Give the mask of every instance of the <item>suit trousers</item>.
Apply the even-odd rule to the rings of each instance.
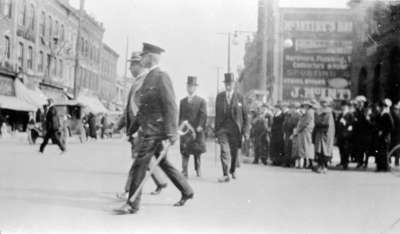
[[[222,166],[223,174],[224,176],[228,176],[228,168],[230,165],[229,173],[234,174],[237,166],[238,154],[239,147],[237,141],[238,143],[238,140],[239,134],[232,131],[233,130],[228,130],[226,131],[222,131],[222,132],[218,134],[218,141],[220,145],[220,155]]]
[[[132,167],[132,180],[130,186],[129,193],[128,204],[134,208],[139,208],[141,199],[141,195],[142,191],[140,191],[136,199],[132,202],[129,201],[138,188],[140,184],[143,180],[145,176],[147,169],[153,156],[157,158],[159,157],[162,150],[162,140],[158,139],[151,138],[147,138],[143,136],[139,136],[139,141],[137,145],[137,157]],[[162,170],[172,182],[180,191],[183,196],[189,196],[193,194],[193,190],[187,181],[184,177],[169,161],[165,156],[160,162],[159,166]]]
[[[48,143],[49,139],[53,139],[52,140],[53,143],[58,145],[61,150],[61,151],[65,151],[65,145],[63,145],[60,138],[61,136],[60,132],[56,131],[52,130],[54,131],[47,131],[45,135],[39,151],[42,153],[43,152],[45,148]]]
[[[157,187],[160,187],[166,184],[166,182],[163,177],[162,172],[159,166],[156,166],[154,170],[151,175],[152,178]],[[135,158],[129,171],[128,176],[125,187],[125,192],[129,192],[130,186],[132,182],[133,176],[133,167],[135,160]],[[152,156],[149,166],[148,170],[149,169],[153,167],[155,163],[155,158],[153,157]]]
[[[185,155],[187,154],[183,155],[182,156],[182,172],[186,177],[188,174],[188,166],[190,155]],[[193,154],[194,158],[194,164],[195,170],[196,172],[200,172],[201,164],[201,155],[199,154]]]

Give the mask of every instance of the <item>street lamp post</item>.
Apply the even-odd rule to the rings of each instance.
[[[227,72],[230,73],[231,71],[231,47],[232,39],[231,41],[232,33],[230,32],[225,32],[221,33],[216,33],[219,35],[227,36]],[[234,39],[236,40],[239,34],[254,34],[254,32],[250,31],[235,30],[233,33]],[[234,44],[236,44],[235,41]]]

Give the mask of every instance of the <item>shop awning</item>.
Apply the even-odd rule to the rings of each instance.
[[[108,112],[107,108],[103,105],[97,97],[92,96],[80,95],[79,97],[78,95],[77,101],[94,113],[106,113]]]
[[[16,97],[30,104],[35,106],[37,108],[41,107],[47,103],[47,98],[45,94],[39,89],[32,90],[27,88],[20,80],[16,79],[15,82],[15,87]]]
[[[14,96],[6,96],[0,95],[0,108],[3,109],[7,109],[19,111],[33,112],[37,110],[37,109],[35,106],[28,103]]]

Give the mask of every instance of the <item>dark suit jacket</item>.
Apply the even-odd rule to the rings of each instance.
[[[57,131],[59,130],[61,125],[58,114],[57,109],[53,106],[51,106],[48,110],[46,114],[46,130],[49,131]]]
[[[182,99],[180,103],[179,114],[179,125],[186,120],[190,123],[190,124],[196,131],[196,138],[192,141],[186,141],[186,135],[181,137],[181,150],[182,154],[203,153],[206,151],[205,142],[205,132],[207,117],[206,105],[206,101],[202,98],[197,96],[193,96],[191,103],[188,102],[188,97]],[[197,127],[202,127],[203,131],[197,133]]]
[[[136,123],[142,129],[144,136],[165,139],[169,136],[177,136],[177,106],[175,100],[175,95],[169,75],[158,68],[155,68],[147,74],[141,88],[137,91],[136,95],[138,95],[139,102]]]
[[[246,105],[243,96],[236,92],[234,92],[232,98],[231,102],[232,108],[232,115],[234,119],[239,132],[242,135],[248,133],[249,126],[248,125],[248,115]],[[226,96],[226,92],[222,92],[217,95],[216,103],[215,130],[217,136],[220,131],[224,120],[226,116],[227,106],[228,105]]]

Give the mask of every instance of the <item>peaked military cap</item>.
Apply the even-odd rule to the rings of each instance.
[[[144,42],[143,44],[143,48],[141,54],[142,55],[149,53],[160,54],[164,52],[165,52],[165,50],[155,45],[148,43]]]

